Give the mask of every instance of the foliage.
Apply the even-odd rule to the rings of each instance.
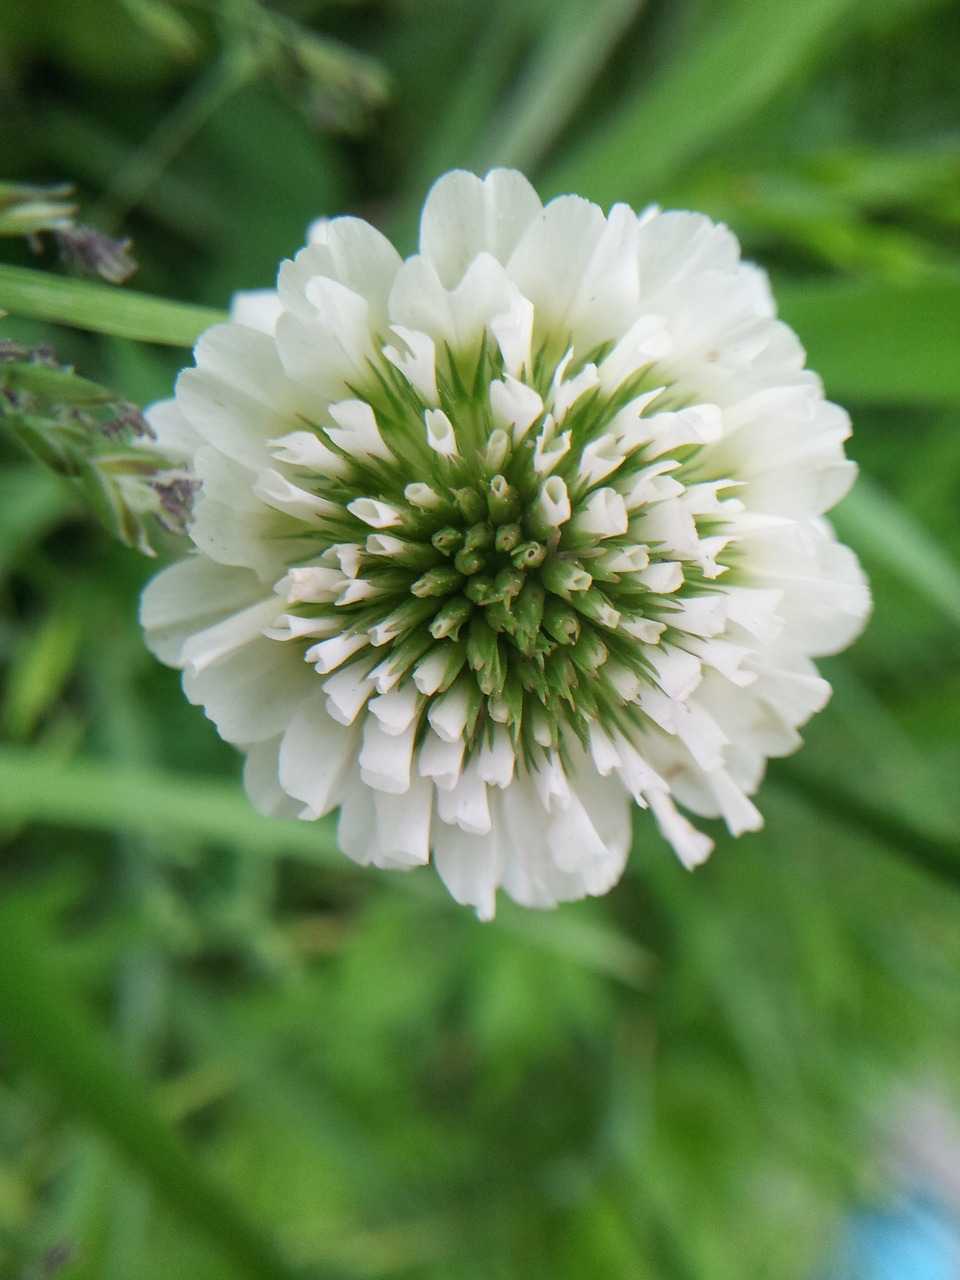
[[[359,871],[336,853],[332,826],[270,823],[253,816],[238,787],[238,761],[141,646],[136,597],[151,567],[84,515],[74,487],[39,466],[12,430],[0,439],[0,877],[0,1276],[90,1280],[260,1277],[626,1277],[638,1280],[813,1280],[829,1252],[843,1206],[891,1194],[886,1148],[900,1090],[919,1082],[957,1099],[960,1019],[956,743],[960,720],[960,422],[960,99],[950,41],[960,15],[956,0],[493,0],[396,0],[391,4],[287,0],[269,13],[249,0],[50,0],[0,15],[0,169],[4,209],[30,196],[39,230],[56,225],[71,182],[86,223],[134,239],[138,289],[52,278],[56,253],[5,239],[0,284],[7,354],[53,345],[57,364],[6,360],[5,396],[46,372],[100,413],[165,395],[193,337],[240,288],[265,286],[316,215],[359,210],[411,248],[415,213],[432,178],[455,164],[521,163],[546,195],[569,188],[595,198],[698,208],[729,221],[773,275],[777,294],[834,396],[853,410],[863,480],[835,517],[873,577],[876,616],[854,651],[825,665],[836,692],[798,760],[773,767],[763,794],[764,832],[720,843],[706,868],[686,874],[640,815],[629,876],[608,898],[539,915],[504,906],[489,926],[455,907],[429,874]]]

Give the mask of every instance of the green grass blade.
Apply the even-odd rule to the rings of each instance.
[[[960,890],[960,845],[957,841],[920,829],[893,812],[877,805],[839,781],[835,775],[829,777],[811,771],[806,765],[791,761],[777,761],[771,772],[771,782],[797,794],[809,802],[819,815],[833,820],[887,848],[955,890]]]
[[[83,1011],[83,1001],[48,954],[48,939],[31,921],[21,902],[14,899],[0,907],[0,1009],[5,1047],[45,1079],[70,1111],[95,1125],[154,1186],[170,1208],[232,1262],[237,1275],[256,1280],[291,1280],[298,1273],[283,1261],[275,1248],[237,1204],[201,1171],[196,1158],[177,1133],[155,1114],[142,1087],[118,1068],[114,1052]]]
[[[852,5],[852,0],[803,0],[786,6],[765,0],[743,0],[726,20],[707,31],[697,46],[683,50],[654,80],[545,174],[541,185],[546,196],[572,190],[605,206],[620,199],[643,204],[657,197],[658,188],[692,158],[764,105],[826,46],[829,31]]]
[[[284,822],[263,818],[256,813],[238,786],[208,778],[192,778],[94,760],[62,761],[40,753],[0,748],[0,824],[10,826],[31,822],[147,835],[186,837],[241,848],[271,856],[288,856],[322,864],[338,857],[332,822]]]
[[[822,375],[829,395],[839,399],[955,407],[960,404],[960,275],[946,273],[904,283],[880,279],[863,281],[792,284],[777,284],[775,291],[781,316],[796,330],[807,348],[809,363]]]
[[[225,313],[92,282],[60,277],[29,268],[0,265],[0,311],[140,341],[190,348],[203,330],[226,319]]]
[[[531,170],[541,161],[587,94],[627,26],[634,18],[645,0],[572,0],[551,10],[551,21],[543,26],[540,42],[524,71],[522,79],[490,121],[474,162],[478,173],[499,164]]]
[[[852,492],[830,517],[843,539],[850,542],[868,563],[878,562],[894,573],[904,586],[928,600],[949,621],[960,628],[960,566],[941,545],[903,505],[867,477],[861,476]]]

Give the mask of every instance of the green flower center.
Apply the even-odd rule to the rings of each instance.
[[[345,450],[335,429],[310,423],[320,440],[339,457],[336,477],[298,474],[298,483],[325,503],[317,531],[321,554],[306,564],[339,568],[344,578],[328,599],[291,605],[291,613],[318,621],[313,635],[357,637],[358,648],[343,662],[389,689],[413,680],[427,707],[455,690],[466,708],[463,732],[470,752],[492,722],[507,725],[515,746],[529,757],[559,742],[568,727],[586,744],[591,724],[626,728],[640,717],[635,692],[656,677],[651,654],[669,635],[673,593],[708,594],[716,589],[695,556],[680,561],[662,530],[652,539],[644,532],[644,484],[653,496],[684,491],[673,476],[699,452],[695,444],[676,447],[665,462],[645,413],[680,408],[645,370],[606,391],[595,374],[609,347],[576,361],[539,355],[522,385],[507,377],[496,345],[487,339],[469,356],[436,353],[436,403],[430,403],[397,366],[379,360],[355,395],[374,414],[379,443],[363,455]],[[690,528],[704,534],[718,517],[702,514]],[[512,395],[513,417],[502,405]]]

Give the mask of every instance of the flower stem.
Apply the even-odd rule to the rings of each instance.
[[[227,318],[225,313],[92,282],[68,279],[33,269],[0,264],[0,311],[140,341],[190,348],[204,329]]]

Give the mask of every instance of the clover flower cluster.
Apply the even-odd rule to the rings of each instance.
[[[859,565],[821,517],[851,484],[855,470],[842,453],[849,420],[824,397],[792,332],[776,320],[764,275],[741,260],[734,236],[699,215],[600,209],[573,196],[543,205],[521,175],[500,169],[483,180],[459,171],[440,179],[423,210],[420,253],[404,262],[374,228],[348,217],[314,225],[311,244],[281,268],[277,291],[238,296],[232,323],[207,332],[170,400],[148,414],[159,447],[178,460],[198,488],[190,531],[197,553],[164,571],[145,592],[142,617],[154,651],[184,671],[184,689],[247,754],[246,787],[263,812],[314,819],[339,806],[341,846],[355,860],[405,868],[432,859],[454,896],[491,916],[498,888],[535,907],[608,890],[620,876],[630,844],[632,805],[648,808],[684,863],[697,865],[713,846],[677,808],[724,819],[735,834],[761,825],[752,800],[767,758],[798,746],[797,729],[830,695],[810,658],[842,648],[861,628],[870,603]]]

